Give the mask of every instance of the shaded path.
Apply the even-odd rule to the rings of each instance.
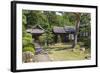
[[[35,43],[36,53],[34,57],[33,58],[33,62],[44,62],[51,61],[51,60],[47,52],[48,51],[43,50],[43,48],[37,43]]]

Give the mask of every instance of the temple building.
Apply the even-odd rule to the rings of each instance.
[[[52,30],[53,34],[55,35],[54,38],[55,43],[59,42],[59,39],[61,42],[65,42],[64,43],[69,41],[70,40],[74,40],[75,28],[74,26],[63,26],[65,27],[54,26]],[[44,32],[45,34],[45,29],[43,29],[40,25],[36,25],[31,28],[28,28],[26,31],[26,32],[31,33],[33,38],[34,38],[34,41],[39,41],[39,36],[41,36]]]

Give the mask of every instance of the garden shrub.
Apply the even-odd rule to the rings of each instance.
[[[35,53],[35,49],[34,48],[29,46],[30,47],[25,47],[23,48],[23,52],[29,51],[33,53],[34,54]]]
[[[22,46],[24,47],[22,48],[27,47],[31,47],[35,48],[35,45],[32,43],[28,43]]]
[[[42,34],[39,38],[40,42],[43,43],[43,46],[44,44],[47,45],[53,42],[53,34],[49,32],[47,33]]]
[[[32,45],[32,35],[30,33],[26,33],[25,36],[24,36],[22,41],[23,45],[23,50],[22,51],[24,52],[29,51],[33,53],[34,55],[35,51],[35,47],[33,43]]]
[[[89,38],[84,40],[84,44],[85,48],[90,48],[91,46],[91,42]]]
[[[32,35],[30,33],[27,33],[26,32],[25,37],[30,38],[32,38]]]
[[[54,36],[50,31],[47,35],[47,39],[48,43],[49,44],[53,43],[54,39],[53,41]]]
[[[39,38],[39,39],[41,43],[45,43],[47,39],[47,38],[46,34],[42,34]]]
[[[23,44],[24,47],[26,45],[32,43],[32,35],[30,33],[26,33],[22,40]]]
[[[91,38],[89,37],[81,37],[80,41],[84,43],[83,44],[81,43],[82,44],[78,43],[79,44],[81,45],[79,46],[84,46],[86,48],[90,48],[91,44]]]

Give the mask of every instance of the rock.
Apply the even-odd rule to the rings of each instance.
[[[91,57],[88,53],[85,57],[85,59],[88,59],[88,61]]]
[[[32,62],[32,60],[34,56],[34,54],[32,52],[28,51],[24,52],[22,54],[22,60],[24,63],[31,62]]]
[[[72,52],[76,52],[76,49],[72,49]]]
[[[80,48],[80,51],[85,52],[85,48]]]
[[[80,53],[81,54],[85,53],[85,48],[81,48],[79,49]]]

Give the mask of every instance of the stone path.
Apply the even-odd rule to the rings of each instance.
[[[44,62],[51,61],[48,55],[49,54],[39,54],[34,56],[34,60],[32,61],[37,62]]]
[[[49,57],[47,52],[41,48],[42,47],[37,43],[35,43],[35,47],[38,48],[40,48],[42,49],[41,52],[39,51],[41,53],[36,54],[33,59],[33,62],[44,62],[51,61]]]

